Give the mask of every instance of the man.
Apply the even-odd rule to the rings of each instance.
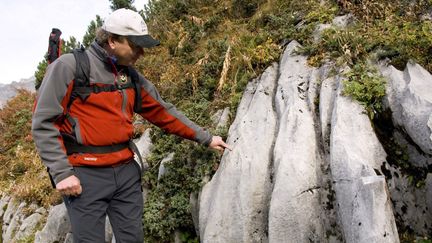
[[[133,84],[134,71],[130,68],[143,54],[143,48],[155,47],[160,43],[149,35],[144,21],[138,13],[125,9],[120,9],[113,12],[104,22],[103,26],[97,33],[95,42],[85,52],[90,70],[87,87],[77,76],[80,68],[74,55],[68,54],[62,56],[49,65],[40,89],[34,114],[32,128],[34,139],[42,160],[47,167],[57,189],[62,195],[71,220],[74,242],[104,242],[104,234],[105,216],[108,215],[117,242],[143,242],[142,218],[143,202],[141,188],[141,173],[133,159],[133,153],[128,145],[133,132],[132,117],[135,111],[148,120],[168,132],[200,143],[221,151],[229,146],[218,136],[213,136],[189,120],[171,105],[163,101],[154,86],[142,76],[138,74],[137,88]]]

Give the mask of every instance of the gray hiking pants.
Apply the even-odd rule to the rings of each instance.
[[[143,211],[143,198],[141,188],[141,174],[135,162],[131,162],[114,167],[74,167],[77,177],[80,179],[82,187],[82,194],[76,197],[63,197],[71,221],[74,243],[81,243],[88,242],[94,243],[105,242],[105,223],[106,215],[108,215],[116,239],[116,243],[143,243],[143,237],[142,215]]]

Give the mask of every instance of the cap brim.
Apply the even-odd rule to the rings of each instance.
[[[154,47],[160,45],[160,41],[156,40],[149,35],[135,36],[130,36],[130,35],[126,37],[134,44],[143,48],[149,48]]]

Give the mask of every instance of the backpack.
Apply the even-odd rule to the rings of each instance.
[[[73,54],[76,60],[76,71],[74,85],[67,106],[67,110],[65,118],[71,123],[72,127],[75,127],[75,120],[70,118],[69,111],[70,107],[73,101],[77,98],[81,99],[83,102],[93,93],[108,92],[115,92],[119,90],[131,88],[135,89],[135,95],[134,112],[139,113],[142,111],[141,89],[139,86],[139,76],[136,70],[129,66],[127,72],[131,78],[131,82],[124,84],[114,84],[102,86],[90,85],[90,64],[88,56],[83,47],[73,50]],[[62,133],[64,144],[68,155],[74,153],[108,153],[118,151],[128,147],[132,149],[137,155],[142,165],[142,160],[139,152],[132,140],[125,143],[105,146],[94,146],[78,144],[74,136]]]
[[[60,37],[62,33],[59,29],[53,27],[49,37],[49,42],[47,56],[47,60],[48,64],[50,64],[56,60],[61,54],[61,42],[62,42]]]
[[[134,112],[138,113],[141,112],[142,107],[141,94],[141,90],[139,87],[139,77],[137,72],[133,67],[128,67],[127,71],[130,77],[132,82],[124,84],[114,84],[102,86],[90,85],[90,66],[89,59],[85,51],[84,47],[73,50],[73,54],[75,58],[76,62],[76,70],[75,81],[71,96],[68,103],[67,110],[74,100],[78,97],[84,101],[89,97],[91,93],[112,92],[123,89],[132,88],[135,90],[135,97]]]

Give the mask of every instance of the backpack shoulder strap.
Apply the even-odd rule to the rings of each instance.
[[[74,91],[69,102],[69,106],[78,95],[84,102],[92,92],[98,93],[104,91],[114,91],[118,89],[118,87],[109,87],[101,88],[95,87],[90,87],[90,64],[88,56],[83,47],[73,50],[73,54],[75,58],[76,62],[76,70],[74,86]],[[135,69],[129,66],[128,70],[135,93],[134,111],[139,114],[142,110],[141,89],[139,79],[139,75]]]
[[[82,45],[81,48],[75,49],[73,50],[73,54],[75,58],[76,62],[76,68],[75,73],[73,90],[68,105],[69,106],[72,104],[73,100],[78,97],[85,101],[89,96],[92,91],[87,88],[90,87],[90,64],[89,59],[84,47]]]
[[[90,64],[89,59],[86,52],[85,51],[84,47],[81,47],[81,48],[73,50],[73,54],[75,58],[76,62],[76,68],[75,81],[74,85],[77,86],[89,86],[90,66]]]
[[[139,76],[137,72],[134,68],[130,67],[128,68],[129,76],[130,74],[132,84],[135,91],[135,95],[134,112],[139,113],[142,111],[142,105],[141,92],[141,88],[139,80]]]

